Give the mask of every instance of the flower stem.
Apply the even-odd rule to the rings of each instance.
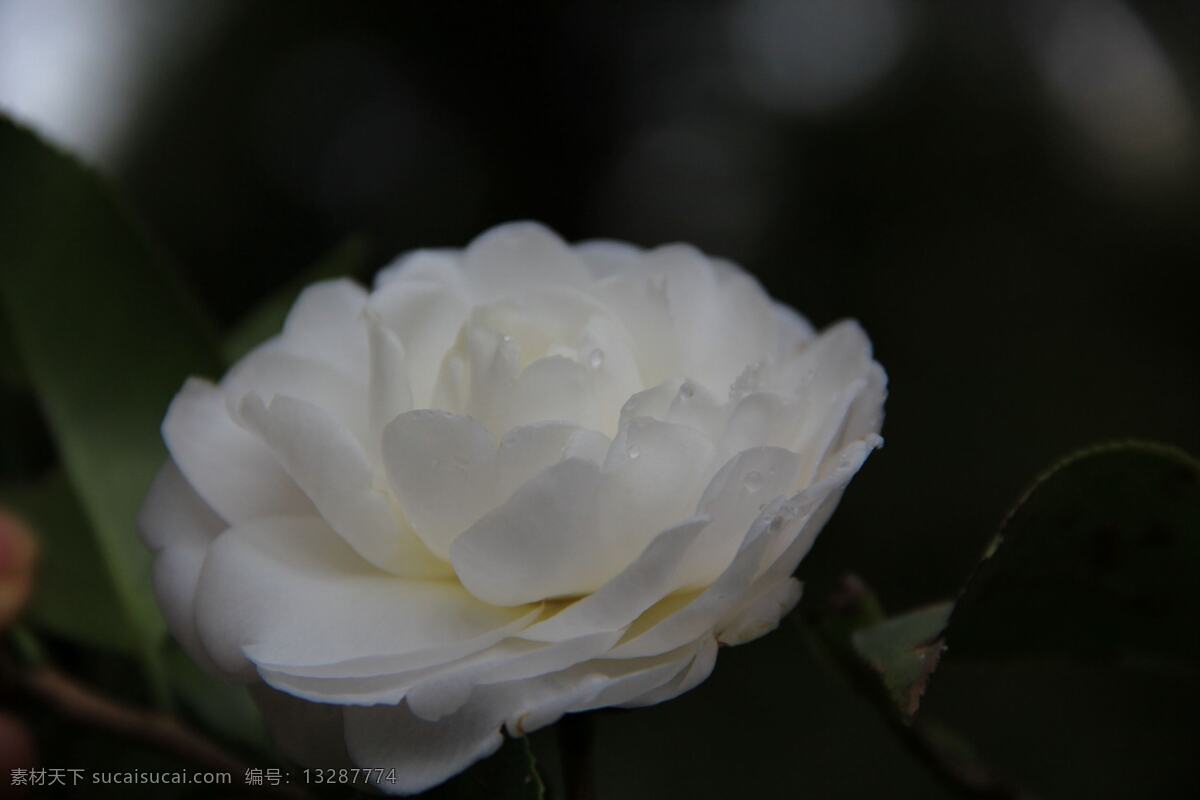
[[[43,664],[23,669],[6,657],[0,659],[0,678],[49,706],[68,719],[145,744],[207,770],[230,773],[234,779],[233,787],[237,787],[249,766],[199,733],[188,728],[177,719],[165,713],[127,706],[102,695],[49,665]],[[282,796],[301,798],[308,796],[292,787],[271,787]]]

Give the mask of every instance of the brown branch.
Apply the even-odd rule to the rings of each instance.
[[[124,705],[100,694],[52,667],[42,665],[23,670],[6,658],[0,661],[0,672],[6,681],[48,705],[65,718],[145,744],[155,749],[180,758],[205,770],[232,773],[235,782],[228,788],[253,789],[256,793],[264,789],[273,790],[281,796],[304,799],[307,795],[293,786],[281,785],[246,786],[241,778],[251,766],[225,750],[201,734],[188,728],[172,715]]]

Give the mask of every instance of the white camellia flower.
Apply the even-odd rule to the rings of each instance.
[[[157,554],[154,585],[170,627],[195,660],[222,674],[250,682],[282,749],[304,764],[394,769],[398,781],[379,788],[409,794],[435,785],[499,748],[505,730],[518,737],[574,711],[655,704],[686,692],[711,674],[719,644],[741,644],[772,630],[797,601],[801,587],[791,575],[879,437],[886,378],[858,324],[844,321],[819,334],[736,266],[680,244],[648,250],[605,240],[568,246],[545,227],[521,222],[490,229],[462,251],[416,251],[381,271],[370,293],[347,279],[316,284],[300,295],[281,334],[246,356],[217,384],[191,378],[171,404],[162,429],[171,455],[146,498],[141,518],[144,539]]]

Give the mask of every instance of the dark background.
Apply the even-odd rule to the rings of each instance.
[[[872,459],[829,528],[814,563],[860,571],[894,610],[956,590],[1008,506],[1036,472],[1067,451],[1099,440],[1147,436],[1200,452],[1200,370],[1193,276],[1200,262],[1199,5],[1050,2],[984,4],[751,0],[743,3],[679,2],[604,6],[578,3],[377,5],[239,4],[144,96],[113,172],[135,207],[222,324],[229,322],[351,232],[366,234],[378,263],[416,246],[459,246],[493,223],[516,218],[541,219],[569,239],[613,236],[646,245],[683,240],[738,261],[820,327],[848,315],[862,320],[891,379],[884,449]]]
[[[871,458],[802,569],[809,598],[825,597],[836,574],[857,571],[895,612],[956,593],[1007,510],[1037,473],[1065,453],[1096,442],[1133,437],[1161,440],[1200,454],[1200,354],[1194,277],[1200,257],[1200,3],[1044,0],[973,3],[902,0],[744,0],[740,2],[393,4],[0,1],[0,108],[11,108],[106,171],[220,327],[228,326],[353,233],[366,237],[376,267],[410,247],[461,246],[490,225],[520,217],[542,220],[568,239],[621,238],[647,245],[683,240],[743,264],[775,295],[823,326],[846,316],[862,320],[891,379],[883,450]],[[723,657],[714,679],[688,698],[601,727],[601,736],[655,748],[655,720],[673,715],[691,729],[769,718],[780,684],[815,679],[786,662],[791,644],[781,636]],[[805,754],[783,766],[801,773],[817,762],[844,765],[820,796],[872,794],[897,783],[855,762],[840,695],[811,704]],[[35,405],[6,408],[3,435],[43,441],[44,457],[0,458],[0,479],[28,478],[54,459]],[[103,68],[71,58],[70,46],[110,55],[141,53],[105,94],[90,88]],[[610,783],[709,779],[702,769],[607,769]],[[119,108],[122,124],[103,129],[83,113],[64,124],[61,109]],[[737,733],[727,731],[691,756],[700,766],[719,761]],[[58,90],[58,117],[32,100]],[[1042,688],[1053,697],[1074,680]],[[747,707],[711,701],[741,696]],[[997,691],[994,703],[1021,703]]]
[[[850,315],[863,322],[892,381],[883,451],[873,458],[828,530],[817,557],[863,574],[893,608],[943,596],[956,589],[1009,504],[1036,471],[1063,453],[1098,440],[1145,436],[1200,451],[1200,372],[1193,275],[1200,260],[1200,144],[1196,106],[1200,96],[1200,6],[1069,2],[941,3],[750,0],[735,5],[709,2],[478,4],[212,4],[199,43],[185,35],[195,10],[177,2],[152,14],[159,23],[181,15],[139,67],[147,75],[106,168],[220,323],[228,324],[351,232],[366,235],[377,263],[416,246],[459,246],[493,223],[516,218],[539,218],[569,239],[611,236],[650,245],[682,239],[739,262],[819,326]],[[134,30],[151,3],[114,6]],[[44,27],[70,24],[50,9]],[[189,43],[176,54],[171,35]]]

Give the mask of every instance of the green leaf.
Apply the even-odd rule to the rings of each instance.
[[[19,386],[25,384],[25,377],[11,332],[6,321],[0,315],[0,388],[6,388],[12,386]]]
[[[270,746],[261,715],[245,687],[220,680],[204,672],[179,648],[172,645],[167,648],[166,665],[172,688],[179,697],[184,708],[189,712],[208,730],[225,741],[234,743],[258,752],[269,752]]]
[[[34,625],[60,637],[90,646],[130,653],[138,652],[139,642],[121,605],[110,575],[95,567],[102,559],[90,525],[64,475],[56,472],[34,484],[5,486],[0,491],[0,504],[10,507],[29,522],[39,543],[39,555],[34,591],[25,615]]]
[[[946,649],[919,711],[917,725],[934,718],[967,739],[981,758],[1009,780],[1042,797],[1125,797],[1194,796],[1200,789],[1195,763],[1194,726],[1200,714],[1200,640],[1195,633],[1200,597],[1195,588],[1200,569],[1200,463],[1177,449],[1147,443],[1121,443],[1088,449],[1062,461],[1040,477],[1012,511],[953,611],[945,635]]]
[[[220,366],[217,350],[196,307],[189,301],[157,255],[95,174],[5,118],[0,123],[0,293],[18,351],[39,398],[67,474],[94,529],[100,558],[95,567],[111,576],[123,614],[142,643],[142,658],[161,701],[166,696],[157,644],[165,630],[149,589],[149,554],[136,537],[135,520],[142,497],[165,454],[158,427],[171,397],[189,373],[215,374]]]
[[[935,670],[944,647],[941,637],[952,609],[952,603],[946,602],[925,607],[854,632],[852,642],[855,649],[881,677],[897,708],[908,717],[915,715],[929,678]]]
[[[309,284],[338,277],[362,277],[370,262],[370,247],[363,237],[355,235],[348,238],[297,277],[273,293],[250,312],[226,335],[222,345],[222,350],[226,363],[234,363],[260,343],[280,332],[287,314],[301,291]]]
[[[958,602],[947,627],[946,642],[956,657],[1047,655],[1115,659],[1200,660],[1200,638],[1193,631],[1200,614],[1200,594],[1195,588],[1200,569],[1200,463],[1181,451],[1155,444],[1123,443],[1089,449],[1066,459],[1041,476],[1012,512]]]

